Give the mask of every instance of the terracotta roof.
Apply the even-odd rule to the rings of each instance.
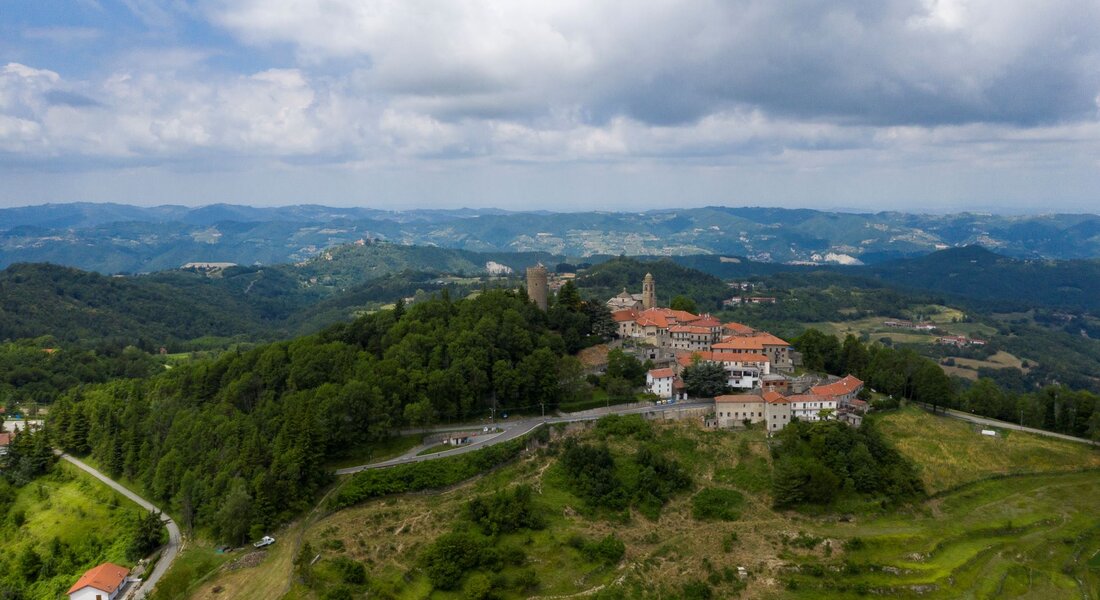
[[[715,349],[754,350],[761,350],[766,346],[789,346],[789,343],[769,333],[758,332],[751,335],[743,336],[729,336],[725,338],[718,344],[713,345]]]
[[[0,434],[0,446],[8,446],[11,442],[13,437],[13,433],[5,432]]]
[[[655,379],[666,378],[670,378],[675,376],[673,369],[669,368],[662,368],[658,369],[649,370],[648,375]]]
[[[677,362],[683,366],[690,366],[697,356],[700,361],[720,362],[759,363],[770,362],[770,360],[766,355],[751,353],[721,352],[702,351],[696,351],[692,352],[681,352],[677,354]]]
[[[773,391],[768,391],[763,394],[764,400],[769,403],[773,404],[782,403],[789,403],[789,399],[781,394],[777,392]]]
[[[673,381],[673,389],[682,389],[686,387],[686,385],[680,377],[675,377]]]
[[[834,396],[845,395],[858,390],[862,387],[863,382],[850,374],[844,378],[836,382],[824,385],[812,387],[810,391],[813,394],[824,396]]]
[[[739,335],[745,335],[754,333],[755,329],[743,324],[734,322],[731,322],[723,324],[723,329]]]
[[[695,320],[690,322],[690,325],[695,326],[711,328],[721,327],[721,322],[717,319],[709,315],[705,315]]]
[[[704,326],[698,326],[694,324],[689,325],[674,325],[668,328],[670,333],[686,333],[709,334],[711,333],[711,329]]]
[[[129,571],[125,568],[111,563],[104,563],[87,571],[66,593],[70,595],[79,590],[89,586],[108,593],[113,593],[122,585]]]
[[[766,401],[761,396],[757,395],[745,394],[747,395],[723,395],[715,397],[715,402],[728,403],[762,403]]]
[[[612,317],[616,322],[631,321],[636,319],[637,315],[636,311],[632,309],[623,309],[612,312]]]

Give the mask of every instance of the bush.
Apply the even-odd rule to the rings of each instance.
[[[421,562],[433,586],[442,590],[452,590],[458,587],[466,573],[484,563],[499,559],[494,551],[490,557],[486,544],[480,539],[472,534],[461,532],[452,532],[442,536],[432,543],[421,558]]]
[[[346,556],[340,556],[331,560],[333,569],[337,572],[344,583],[355,585],[361,585],[367,583],[367,577],[366,570],[364,565]]]
[[[545,525],[543,519],[535,513],[531,498],[531,487],[522,484],[510,491],[501,491],[491,496],[475,498],[468,503],[467,510],[469,518],[480,526],[484,534],[493,536],[503,533],[508,533],[523,529],[542,529]]]
[[[710,600],[713,596],[713,592],[709,585],[702,581],[697,580],[686,583],[683,587],[681,597],[685,600]]]
[[[596,542],[588,541],[578,534],[574,534],[567,542],[571,546],[577,549],[590,561],[613,565],[618,563],[625,554],[625,544],[612,533]]]
[[[734,521],[740,517],[740,512],[745,500],[743,495],[738,491],[722,488],[705,488],[696,494],[692,499],[692,516],[698,520],[715,520]]]

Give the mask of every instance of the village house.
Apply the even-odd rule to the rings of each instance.
[[[765,420],[765,399],[758,395],[746,394],[742,395],[723,395],[715,397],[715,413],[718,427],[723,428],[740,427],[747,423],[758,423]]]
[[[676,376],[674,370],[670,368],[663,368],[648,370],[646,377],[646,386],[649,391],[661,398],[670,398],[672,395],[672,390],[673,382]]]
[[[805,394],[788,396],[792,418],[807,421],[813,421],[828,420],[830,415],[835,414],[839,401],[831,397],[812,394]]]
[[[773,434],[783,429],[791,420],[792,416],[790,400],[782,394],[772,391],[764,392],[763,397],[765,401],[765,416],[766,428],[769,435]]]
[[[972,338],[968,338],[967,336],[944,336],[937,338],[936,343],[943,345],[952,345],[958,347],[971,346],[984,346],[987,342],[984,340]]]
[[[697,361],[704,362],[712,362],[720,364],[727,373],[727,386],[736,389],[751,389],[760,387],[761,377],[769,374],[771,365],[769,358],[762,354],[734,353],[707,351],[681,352],[677,354],[677,364],[680,372]]]
[[[104,563],[87,571],[67,592],[70,600],[114,600],[125,586],[129,569],[110,563]]]
[[[850,401],[856,399],[864,384],[861,380],[851,375],[847,375],[846,377],[827,384],[815,386],[810,389],[810,394],[825,397],[833,398],[840,405],[846,404]]]
[[[0,432],[0,456],[8,455],[9,447],[15,434],[8,432]]]
[[[789,343],[769,333],[763,332],[756,332],[751,335],[736,335],[726,337],[720,342],[713,345],[712,349],[716,351],[755,354],[762,354],[768,357],[774,369],[780,371],[791,371],[794,367],[792,349]]]

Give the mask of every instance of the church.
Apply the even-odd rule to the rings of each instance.
[[[656,307],[655,285],[652,273],[647,273],[643,279],[642,294],[631,294],[625,287],[622,292],[616,296],[608,300],[606,304],[612,312],[626,309],[637,310],[644,310]]]

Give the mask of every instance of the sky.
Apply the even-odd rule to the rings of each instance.
[[[259,205],[307,203],[385,208],[487,206],[515,209],[625,210],[722,204],[907,211],[1100,212],[1100,3],[1095,0],[646,0],[443,0],[0,0],[0,206],[80,201],[202,205],[220,202]]]

